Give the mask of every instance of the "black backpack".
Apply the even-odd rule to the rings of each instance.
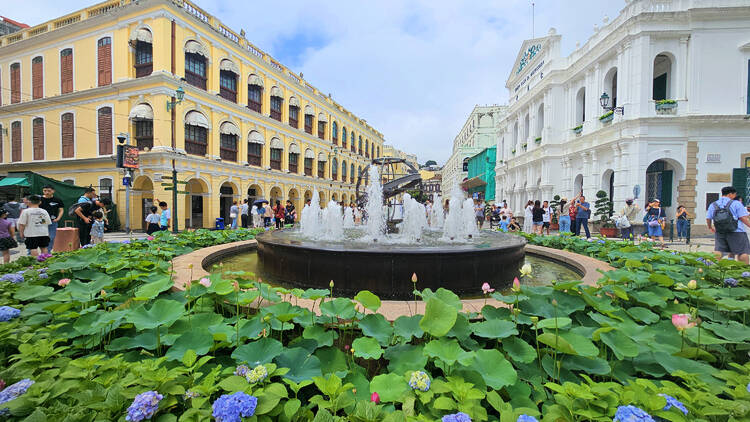
[[[723,207],[718,206],[718,201],[713,204],[715,207],[715,211],[713,216],[713,220],[717,233],[724,234],[735,232],[738,227],[738,223],[729,209],[729,206],[734,202],[731,200]]]

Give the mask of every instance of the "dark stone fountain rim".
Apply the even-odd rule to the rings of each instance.
[[[365,254],[410,254],[414,255],[429,254],[456,254],[495,251],[504,249],[513,250],[526,246],[527,242],[525,238],[493,231],[484,231],[480,234],[485,237],[491,237],[494,242],[502,239],[502,243],[495,243],[491,241],[483,240],[477,243],[458,243],[450,245],[409,245],[381,243],[373,243],[376,247],[363,247],[364,243],[325,242],[317,244],[313,241],[308,240],[298,241],[283,236],[290,233],[290,228],[280,230],[273,230],[257,235],[256,239],[259,243],[301,249],[311,249],[317,251],[338,253],[343,252]]]

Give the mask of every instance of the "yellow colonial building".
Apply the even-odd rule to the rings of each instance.
[[[129,133],[129,142],[140,149],[140,168],[134,172],[131,200],[131,228],[142,228],[145,211],[157,197],[173,207],[172,192],[164,189],[175,166],[180,182],[176,211],[180,227],[210,227],[215,217],[227,217],[232,200],[252,199],[291,200],[298,207],[318,189],[321,201],[353,201],[358,174],[371,158],[382,156],[383,135],[316,88],[246,40],[243,30],[239,35],[193,3],[182,0],[118,0],[106,2],[0,38],[0,175],[21,171],[31,171],[81,186],[98,186],[101,193],[110,190],[122,217],[126,206],[123,171],[115,168],[114,156],[118,133]]]

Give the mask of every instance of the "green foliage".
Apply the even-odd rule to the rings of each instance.
[[[171,292],[169,260],[194,248],[251,238],[254,233],[241,230],[224,232],[202,231],[175,236],[160,232],[156,241],[109,244],[56,256],[43,263],[29,262],[23,284],[0,283],[2,303],[22,309],[21,317],[0,324],[0,377],[9,384],[28,377],[36,382],[25,394],[2,405],[8,408],[7,421],[64,420],[75,421],[122,420],[135,395],[151,389],[165,395],[154,421],[211,420],[211,405],[220,395],[240,391],[259,397],[254,420],[432,421],[461,410],[477,421],[514,422],[523,413],[545,421],[612,420],[618,406],[632,404],[665,421],[737,421],[750,419],[750,364],[747,359],[749,337],[750,277],[741,277],[749,268],[735,261],[713,262],[711,254],[663,252],[646,244],[619,243],[602,239],[590,242],[565,236],[545,237],[526,236],[531,243],[587,255],[610,263],[616,270],[603,274],[596,287],[570,281],[546,286],[523,286],[520,292],[492,295],[513,304],[513,308],[486,306],[478,313],[464,313],[458,296],[444,289],[417,292],[426,303],[425,315],[402,316],[392,322],[377,313],[382,301],[371,292],[361,292],[354,298],[329,298],[326,290],[281,289],[258,283],[243,272],[213,272],[209,289],[195,282],[189,292]],[[268,377],[252,381],[233,373],[237,365],[264,366]],[[699,324],[680,333],[670,322],[675,313],[689,313]],[[431,382],[428,391],[413,390],[408,383],[413,371],[425,371]],[[666,410],[662,393],[682,401],[690,413],[686,416],[675,408]],[[298,297],[322,302],[319,316],[295,304]],[[7,265],[0,272],[16,272],[27,266]],[[738,287],[725,288],[724,279],[736,278]],[[62,277],[73,280],[65,288],[56,284]],[[39,278],[37,270],[45,267],[50,278]],[[370,401],[370,393],[379,393],[380,403]],[[235,293],[234,281],[243,289]]]
[[[595,210],[594,215],[602,225],[604,227],[615,227],[614,223],[612,219],[613,212],[613,203],[604,190],[601,190],[596,193],[597,198],[594,205]]]

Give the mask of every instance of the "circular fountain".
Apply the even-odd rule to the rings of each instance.
[[[497,289],[509,286],[523,264],[526,239],[502,233],[478,230],[475,223],[472,198],[466,199],[457,186],[452,190],[448,212],[444,216],[439,198],[429,215],[424,206],[403,192],[403,215],[398,226],[398,233],[386,233],[386,213],[380,175],[376,166],[370,166],[365,210],[366,222],[363,226],[354,226],[351,208],[343,209],[331,200],[323,210],[316,204],[305,206],[302,212],[299,229],[289,229],[265,232],[257,237],[258,256],[264,271],[283,284],[295,287],[327,289],[333,279],[337,295],[353,295],[362,290],[369,290],[384,299],[409,299],[413,297],[412,274],[418,274],[417,289],[444,287],[458,294],[477,294],[485,281]]]

